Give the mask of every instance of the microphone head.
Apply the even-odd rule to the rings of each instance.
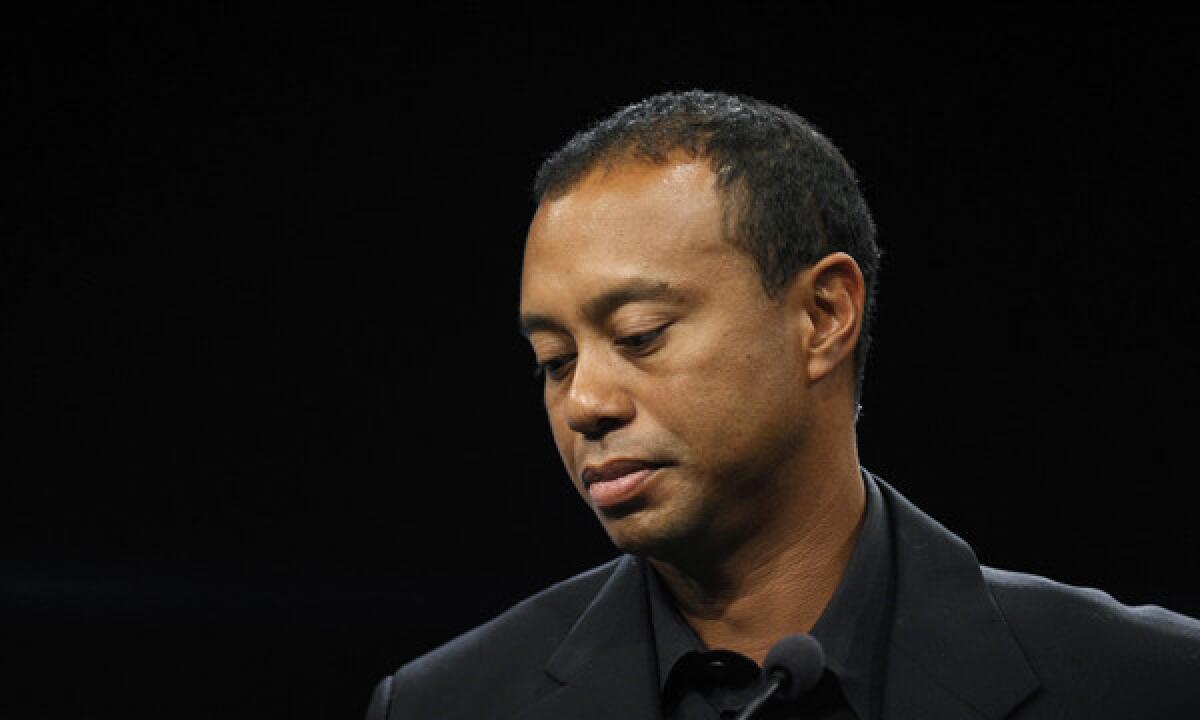
[[[822,647],[816,639],[807,634],[793,634],[780,639],[769,651],[764,662],[764,668],[768,674],[779,672],[785,678],[776,694],[779,699],[791,703],[797,702],[815,687],[823,673],[825,661]]]

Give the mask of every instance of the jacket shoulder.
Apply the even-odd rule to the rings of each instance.
[[[1053,703],[1057,697],[1076,705],[1083,701],[1111,711],[1119,707],[1143,714],[1151,707],[1173,712],[1186,708],[1200,710],[1200,697],[1195,684],[1200,674],[1200,621],[1154,605],[1127,606],[1101,590],[1063,584],[1040,576],[983,567],[983,573],[994,600],[1042,684],[1042,700]]]
[[[374,698],[368,718],[438,717],[443,718],[502,716],[503,709],[519,707],[555,685],[542,670],[543,666],[611,575],[620,560],[616,559],[549,587],[522,601],[493,619],[412,660],[380,683],[377,693],[386,692],[388,698]]]

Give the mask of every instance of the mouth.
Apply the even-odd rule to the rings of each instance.
[[[582,473],[583,484],[594,504],[599,508],[614,507],[628,502],[638,495],[658,469],[665,466],[665,463],[658,463],[637,459],[621,458],[608,461],[599,465],[588,465]]]

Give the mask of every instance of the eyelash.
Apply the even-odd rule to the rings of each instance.
[[[647,332],[624,336],[617,338],[614,343],[635,352],[644,352],[649,345],[661,337],[670,324],[668,323]],[[551,358],[545,361],[536,363],[534,373],[536,377],[544,377],[557,380],[556,373],[565,367],[574,356],[569,354]]]
[[[647,332],[624,336],[617,339],[615,344],[632,349],[642,349],[659,338],[669,325],[664,325]]]

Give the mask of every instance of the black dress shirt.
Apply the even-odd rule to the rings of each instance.
[[[774,703],[765,707],[760,717],[776,720],[791,718],[850,718],[874,720],[880,717],[883,673],[892,603],[892,552],[887,513],[878,488],[870,477],[865,475],[866,503],[861,530],[843,577],[811,633],[822,644],[827,667],[817,687],[797,707]],[[657,657],[663,716],[668,720],[712,720],[735,717],[764,687],[767,679],[756,662],[730,650],[707,649],[676,608],[658,573],[646,562],[650,612]]]

